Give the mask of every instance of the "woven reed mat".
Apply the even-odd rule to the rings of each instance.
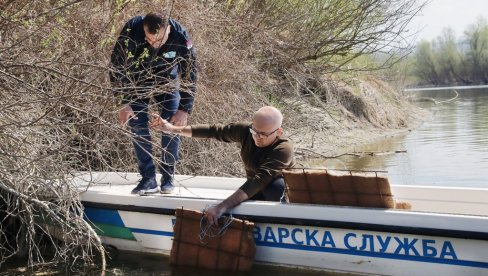
[[[216,270],[245,271],[249,271],[252,267],[256,251],[256,247],[252,232],[254,227],[254,223],[233,218],[227,220],[224,218],[219,219],[219,232],[211,235],[202,235],[202,230],[209,229],[205,221],[202,220],[203,213],[199,211],[187,210],[179,207],[176,211],[176,222],[174,228],[174,237],[170,257],[170,262],[177,265],[206,268]],[[227,226],[223,230],[222,226]]]
[[[374,174],[370,175],[347,173],[340,173],[324,170],[302,169],[283,170],[283,174],[287,187],[288,198],[290,203],[322,204],[329,205],[354,206],[362,207],[383,208],[411,209],[411,205],[405,202],[400,203],[395,201],[391,192],[390,185],[387,177]]]

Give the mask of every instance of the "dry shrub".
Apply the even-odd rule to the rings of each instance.
[[[218,9],[209,5],[196,5],[191,1],[180,1],[174,5],[170,2],[158,1],[122,2],[76,1],[67,3],[63,1],[35,1],[17,0],[2,4],[2,16],[0,20],[0,161],[0,221],[1,263],[13,256],[22,253],[28,257],[28,264],[81,260],[88,263],[93,261],[93,246],[103,253],[99,239],[83,219],[78,193],[69,180],[71,172],[91,170],[137,171],[133,157],[130,132],[116,123],[117,108],[114,104],[111,88],[108,81],[109,59],[114,42],[123,23],[132,16],[163,8],[172,9],[172,14],[189,29],[198,50],[200,73],[197,102],[191,122],[227,122],[249,119],[256,108],[261,105],[261,96],[256,94],[263,77],[256,67],[245,61],[245,51],[228,45],[235,43],[218,27],[227,20]],[[238,174],[241,170],[235,145],[222,146],[210,141],[199,143],[186,140],[182,150],[183,161],[178,172],[201,174]],[[61,242],[51,238],[43,226],[45,222],[54,224],[66,234]],[[55,255],[45,260],[39,239],[48,236],[46,246],[53,250]],[[154,148],[160,149],[156,142]]]
[[[310,45],[305,42],[307,34],[298,28],[305,17],[294,17],[292,6],[277,7],[272,1],[144,1],[47,1],[13,0],[1,3],[0,30],[0,162],[0,243],[0,263],[22,251],[27,252],[30,266],[35,263],[58,262],[81,259],[88,263],[93,262],[93,247],[103,253],[100,242],[89,225],[83,221],[78,192],[69,179],[71,172],[96,170],[113,171],[136,171],[136,163],[133,157],[130,132],[116,123],[117,112],[108,78],[109,58],[119,31],[125,22],[134,15],[166,9],[190,31],[197,51],[199,78],[195,108],[189,123],[225,123],[250,120],[254,111],[265,104],[275,104],[285,112],[285,122],[291,136],[298,135],[294,130],[325,130],[328,126],[311,121],[297,106],[310,109],[308,93],[317,99],[318,113],[326,113],[339,110],[341,90],[331,90],[334,84],[323,80],[323,72],[318,64],[310,64],[310,56],[319,55],[324,68],[339,68],[335,50],[345,53],[339,42],[355,33],[337,33],[333,40],[316,41],[319,52],[310,53]],[[184,140],[181,149],[181,163],[177,168],[178,173],[203,175],[244,175],[236,146],[209,141]],[[54,258],[45,260],[39,247],[39,233],[45,233],[40,224],[42,220],[52,222],[63,229],[66,238],[61,243],[49,238],[47,243],[55,250]],[[372,121],[384,115],[375,117],[355,110],[355,115],[363,116]],[[347,13],[350,21],[354,13],[342,9],[336,16]],[[371,1],[379,8],[389,1]],[[387,21],[385,31],[391,30],[394,21]],[[353,12],[366,16],[360,5]],[[369,46],[381,41],[381,37],[375,37]],[[155,152],[160,151],[158,143],[154,143]],[[370,53],[376,48],[366,47]],[[344,4],[349,1],[335,0]],[[359,38],[352,36],[357,44]]]

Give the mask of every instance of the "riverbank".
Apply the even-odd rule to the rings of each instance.
[[[384,138],[401,134],[411,131],[419,127],[424,121],[429,119],[431,115],[428,111],[424,110],[413,104],[405,97],[386,83],[374,78],[368,78],[358,82],[357,87],[343,86],[339,91],[339,97],[320,106],[315,106],[308,101],[303,101],[293,106],[304,119],[301,123],[291,125],[287,131],[287,135],[294,141],[298,163],[305,166],[313,165],[317,159],[325,159],[345,153],[354,152],[356,148],[366,143],[370,143]],[[355,89],[354,103],[346,102],[352,98],[343,94],[352,94]]]

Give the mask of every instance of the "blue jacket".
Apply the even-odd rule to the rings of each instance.
[[[110,73],[110,79],[116,96],[121,97],[122,103],[126,104],[136,97],[144,97],[144,93],[160,88],[162,92],[167,92],[167,84],[171,81],[176,81],[180,74],[182,79],[176,86],[181,97],[179,109],[191,112],[196,90],[197,72],[195,51],[188,33],[182,25],[173,19],[169,19],[170,33],[167,42],[158,49],[153,49],[145,39],[143,24],[144,16],[136,16],[128,21],[123,28],[113,50],[111,58],[112,69]]]

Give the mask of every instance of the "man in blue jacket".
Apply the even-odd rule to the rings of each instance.
[[[188,33],[180,23],[160,13],[151,12],[144,16],[137,16],[129,20],[124,26],[114,47],[111,59],[112,69],[110,73],[110,78],[115,95],[121,105],[119,112],[119,123],[129,125],[134,136],[133,142],[139,170],[142,178],[138,185],[132,190],[133,194],[144,194],[155,193],[159,190],[155,176],[156,167],[153,161],[151,139],[148,126],[148,109],[152,98],[159,111],[161,117],[178,126],[183,126],[187,124],[187,119],[192,110],[196,88],[197,72],[195,51]],[[161,182],[161,193],[171,193],[174,188],[173,183],[174,168],[178,158],[179,136],[163,134],[161,143],[162,147],[162,159],[157,164],[162,175]]]

